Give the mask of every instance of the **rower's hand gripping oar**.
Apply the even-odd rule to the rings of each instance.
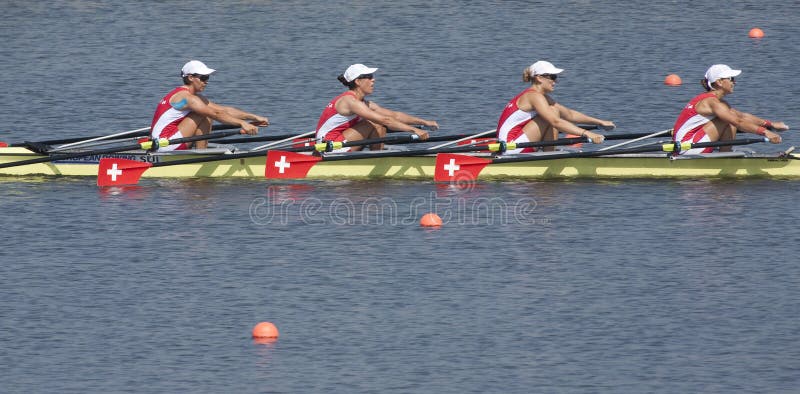
[[[747,138],[735,140],[694,143],[687,142],[679,143],[651,144],[632,148],[597,151],[589,151],[540,155],[529,155],[510,157],[503,157],[492,159],[463,155],[446,153],[437,155],[434,174],[434,180],[438,182],[474,181],[485,167],[490,164],[578,158],[598,157],[612,155],[664,151],[674,155],[690,149],[712,147],[754,144],[752,143],[768,142],[767,138]]]

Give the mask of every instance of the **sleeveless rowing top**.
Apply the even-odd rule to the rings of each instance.
[[[344,138],[343,131],[352,127],[362,119],[356,114],[345,116],[338,113],[335,106],[340,99],[348,95],[355,97],[355,93],[351,91],[346,91],[333,99],[325,108],[322,113],[318,122],[316,130],[316,136],[318,143],[324,140],[331,141],[342,141]]]
[[[497,127],[497,138],[506,142],[515,141],[523,134],[523,128],[531,119],[537,115],[535,110],[528,112],[520,110],[517,103],[518,99],[530,90],[526,89],[511,99],[502,112]]]
[[[181,86],[176,88],[171,91],[159,102],[154,115],[151,126],[151,136],[153,139],[164,138],[181,138],[178,128],[178,124],[192,111],[186,110],[179,110],[174,108],[170,102],[171,98],[177,93],[183,90],[189,90],[185,87]],[[159,150],[176,150],[187,149],[188,144],[174,144]]]
[[[696,105],[702,100],[712,97],[717,97],[713,92],[706,92],[693,97],[682,110],[673,128],[674,132],[673,136],[673,140],[677,142],[705,142],[710,140],[703,130],[703,126],[707,123],[713,120],[716,116],[707,117],[696,112]],[[681,154],[689,154],[710,153],[714,148],[699,148],[681,152]]]

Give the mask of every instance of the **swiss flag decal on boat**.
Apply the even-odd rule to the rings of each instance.
[[[265,178],[305,178],[309,170],[318,162],[322,160],[321,157],[285,151],[271,150],[267,154],[265,173]]]
[[[475,181],[482,169],[492,161],[489,159],[466,155],[439,153],[436,158],[434,177],[435,181],[449,182],[464,181]]]
[[[97,182],[97,186],[110,186],[136,184],[143,173],[153,165],[151,163],[133,160],[118,158],[102,158],[99,163]]]

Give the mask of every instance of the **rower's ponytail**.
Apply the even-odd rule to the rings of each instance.
[[[352,90],[355,88],[355,81],[349,82],[346,80],[343,74],[340,74],[337,78],[342,84]]]
[[[533,82],[534,78],[535,77],[531,74],[530,67],[526,67],[523,72],[522,77],[522,81],[525,82]]]

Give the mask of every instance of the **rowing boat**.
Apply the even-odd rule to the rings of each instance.
[[[479,179],[507,178],[528,179],[553,178],[637,178],[762,177],[800,178],[800,154],[762,154],[740,151],[725,153],[713,153],[700,156],[684,156],[673,158],[664,153],[623,154],[597,157],[567,158],[549,160],[501,163],[487,166],[480,174]],[[112,157],[152,163],[157,163],[188,159],[216,157],[220,160],[155,167],[144,173],[143,178],[264,178],[267,154],[242,158],[222,159],[235,152],[222,147],[197,150],[162,152],[130,151],[12,167],[0,169],[0,175],[15,176],[41,175],[97,177],[99,159]],[[433,179],[436,159],[435,155],[404,157],[381,157],[319,162],[308,171],[306,178],[317,179],[348,178],[388,178]],[[46,156],[21,147],[0,148],[0,164]],[[552,153],[542,152],[527,155],[547,155]]]

